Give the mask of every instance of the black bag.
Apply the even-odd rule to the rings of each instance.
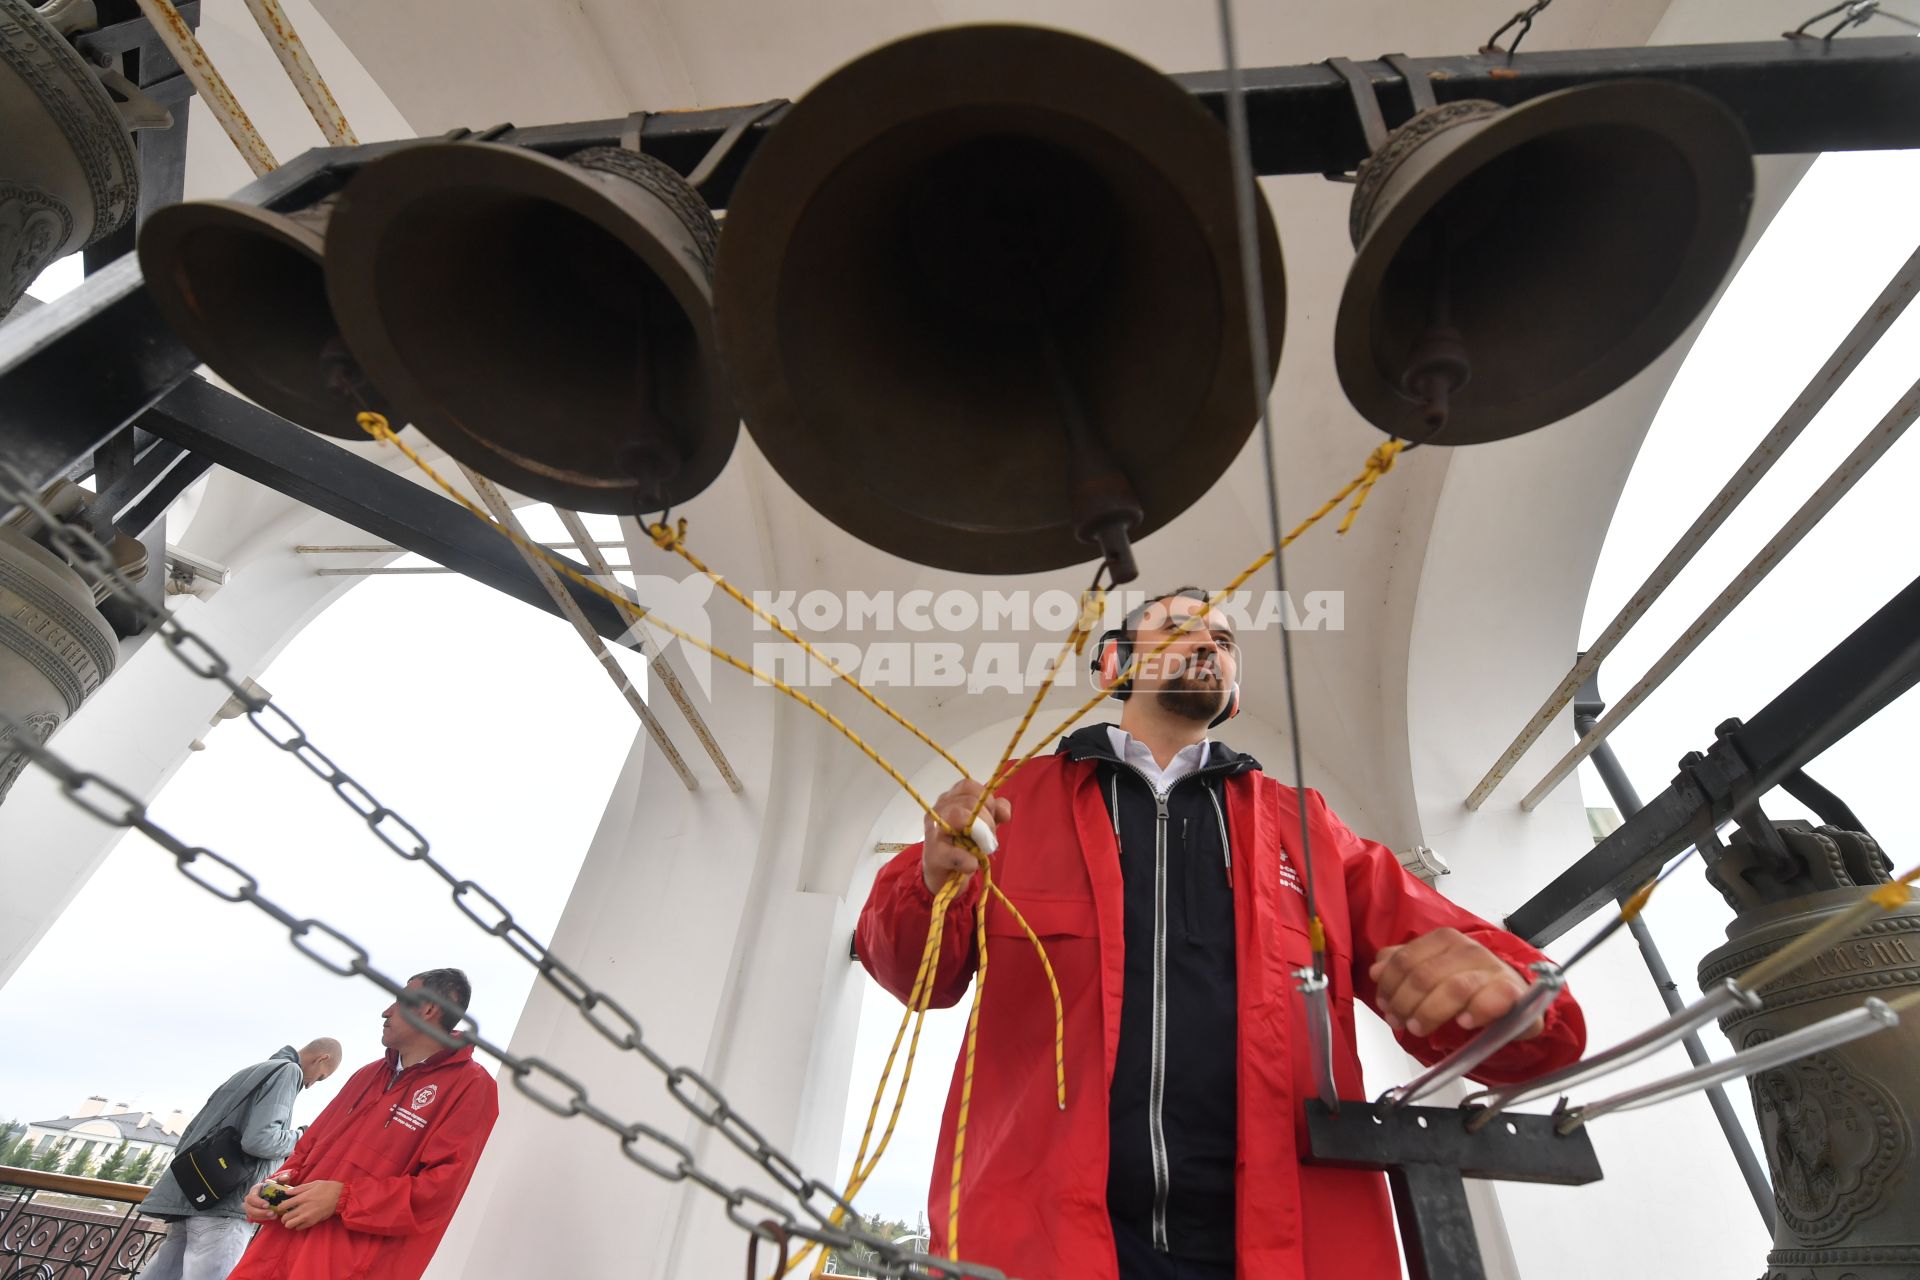
[[[251,1183],[251,1175],[260,1161],[242,1150],[239,1129],[229,1125],[220,1128],[176,1154],[170,1168],[177,1183],[196,1210],[204,1210]]]

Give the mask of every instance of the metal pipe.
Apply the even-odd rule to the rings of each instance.
[[[292,24],[276,0],[245,0],[248,8],[329,145],[336,146],[357,145],[358,140]]]
[[[1563,780],[1692,653],[1798,543],[1872,467],[1920,415],[1920,382],[1914,383],[1828,477],[1641,678],[1521,801],[1521,809],[1530,811]]]
[[[338,577],[399,576],[434,575],[456,573],[460,571],[437,565],[424,566],[335,567],[321,567],[314,570],[314,576]],[[613,571],[628,571],[631,566],[612,566]]]
[[[1706,1090],[1708,1100],[1757,1209],[1771,1234],[1775,1226],[1775,1207],[1770,1175],[1755,1153],[1724,1089],[1716,1083]],[[1623,817],[1639,812],[1644,804],[1609,744],[1601,744],[1593,753],[1591,761]],[[1677,988],[1643,916],[1635,916],[1628,924],[1658,992],[1671,1013],[1683,1007]],[[1576,703],[1575,728],[1582,736],[1590,730],[1604,704],[1599,699],[1596,676],[1589,675],[1587,683],[1592,698]],[[1681,1039],[1689,1059],[1697,1067],[1706,1065],[1711,1059],[1697,1033],[1690,1031]]]
[[[1791,445],[1920,291],[1920,249],[1914,251],[1761,441],[1706,506],[1561,681],[1465,800],[1467,809],[1476,811],[1604,660]]]
[[[631,626],[630,634],[649,664],[649,671],[677,706],[731,791],[739,795],[743,790],[743,785],[712,731],[686,692],[677,672],[654,641],[650,629],[640,622],[644,611],[621,591],[615,603],[617,609]],[[610,579],[618,568],[610,565],[581,517],[573,511],[555,507],[563,525],[577,540],[577,544],[594,575]]]
[[[297,554],[309,555],[318,554],[369,554],[410,552],[412,548],[392,543],[337,545],[299,544],[294,546],[293,551]],[[579,550],[584,544],[577,542],[544,542],[545,546],[553,550]],[[626,547],[624,540],[591,543],[597,547]]]
[[[276,169],[279,163],[171,0],[137,0],[140,10],[248,164],[256,178]]]
[[[1638,1062],[1684,1038],[1694,1038],[1694,1031],[1739,1005],[1751,1010],[1761,1007],[1759,998],[1729,978],[1693,1004],[1673,1010],[1668,1018],[1598,1054],[1593,1055],[1562,1069],[1516,1085],[1482,1091],[1463,1100],[1462,1106],[1472,1111],[1467,1127],[1474,1131],[1508,1108],[1553,1095],[1581,1083]],[[1705,1062],[1704,1054],[1695,1064]]]
[[[1864,1004],[1741,1052],[1729,1058],[1616,1094],[1591,1104],[1564,1110],[1556,1127],[1563,1134],[1605,1114],[1655,1105],[1718,1083],[1741,1078],[1791,1062],[1809,1054],[1833,1048],[1898,1025],[1901,1015],[1885,1001],[1869,996]]]
[[[1413,1081],[1389,1090],[1380,1099],[1382,1104],[1393,1107],[1408,1104],[1464,1076],[1521,1035],[1546,1009],[1565,987],[1565,979],[1557,965],[1544,961],[1531,965],[1534,981],[1525,994],[1503,1015],[1470,1040]]]
[[[561,612],[573,626],[641,720],[647,732],[689,791],[698,790],[698,783],[678,749],[631,682],[544,557],[516,541],[514,545]],[[525,534],[511,508],[497,487],[489,480],[461,464],[462,473],[501,526],[524,538]]]
[[[1318,1099],[1332,1112],[1338,1113],[1340,1105],[1334,1074],[1332,1049],[1333,1041],[1328,989],[1329,981],[1327,975],[1307,966],[1292,972],[1304,1001],[1312,1065]]]

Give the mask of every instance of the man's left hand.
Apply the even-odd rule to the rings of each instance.
[[[1528,980],[1488,948],[1450,927],[1441,927],[1402,945],[1382,948],[1368,974],[1378,988],[1377,1008],[1389,1026],[1423,1038],[1451,1022],[1466,1030],[1482,1027],[1505,1015],[1529,988]],[[1517,1039],[1528,1040],[1542,1033],[1545,1016],[1538,1019]]]
[[[304,1230],[334,1216],[344,1185],[337,1181],[314,1181],[295,1187],[281,1203],[280,1223],[289,1229]]]

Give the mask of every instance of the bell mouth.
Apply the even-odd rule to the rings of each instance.
[[[1094,558],[1075,515],[1075,457],[1061,400],[1069,395],[1139,500],[1141,538],[1199,500],[1233,461],[1256,422],[1227,138],[1218,121],[1161,73],[1098,42],[1040,28],[986,24],[934,31],[895,42],[843,66],[800,98],[755,152],[729,205],[715,288],[723,352],[755,444],[802,500],[857,539],[917,563],[967,573],[1020,573],[1064,567]],[[1260,202],[1258,235],[1273,368],[1284,321],[1284,280],[1270,216]],[[944,484],[924,484],[925,458],[948,458]]]
[[[1718,290],[1739,249],[1753,195],[1750,146],[1736,118],[1708,94],[1659,82],[1622,81],[1561,91],[1499,113],[1465,112],[1382,170],[1355,214],[1355,230],[1363,232],[1336,320],[1336,367],[1348,398],[1368,421],[1400,439],[1454,445],[1505,439],[1558,421],[1596,402],[1640,372],[1685,332]],[[1453,390],[1446,426],[1435,432],[1406,388],[1409,363],[1432,334],[1445,327],[1456,329],[1472,378]],[[1456,102],[1423,114],[1432,116],[1471,105]]]
[[[351,344],[409,421],[452,456],[519,493],[575,510],[635,515],[686,502],[713,481],[730,457],[739,424],[718,373],[709,317],[710,288],[697,243],[684,220],[652,193],[622,176],[581,168],[518,149],[479,142],[413,147],[368,165],[345,189],[330,237],[326,282]]]
[[[291,216],[228,201],[197,201],[162,207],[145,220],[138,242],[139,260],[150,298],[183,341],[220,377],[253,402],[305,428],[340,439],[366,441],[354,417],[365,408],[386,412],[386,402],[354,371],[326,296],[322,264],[326,211],[323,206]]]

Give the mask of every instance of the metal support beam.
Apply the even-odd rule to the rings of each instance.
[[[743,785],[711,730],[687,694],[676,670],[652,636],[650,628],[640,621],[643,611],[627,602],[624,597],[615,606],[630,623],[633,642],[647,659],[650,675],[668,694],[678,707],[731,791],[741,793]],[[614,579],[615,567],[610,565],[579,514],[570,510],[555,508],[563,525],[576,539],[584,557],[599,578]]]
[[[1506,919],[1505,927],[1539,947],[1552,941],[1595,911],[1645,882],[1685,846],[1714,838],[1717,828],[1920,681],[1920,579],[1916,579],[1745,723],[1722,734],[1706,752],[1688,754],[1674,783]]]
[[[1626,78],[1647,78],[1691,85],[1718,96],[1743,121],[1757,151],[1764,154],[1920,147],[1920,42],[1903,36],[1836,40],[1544,52],[1516,55],[1468,55],[1355,62],[1354,71],[1373,85],[1392,125],[1412,113],[1407,77],[1424,77],[1439,102],[1481,97],[1512,105],[1572,86]],[[71,295],[0,327],[0,449],[34,484],[50,480],[177,385],[196,364],[143,295],[137,266],[130,255],[102,269]],[[1347,82],[1326,64],[1247,70],[1247,106],[1255,167],[1264,175],[1350,171],[1366,153]],[[238,201],[280,209],[300,207],[340,187],[358,166],[417,143],[407,140],[310,151],[235,193]],[[692,169],[732,124],[764,108],[747,107],[648,114],[640,138],[646,150],[685,172]],[[554,155],[621,142],[629,121],[620,119],[503,130],[497,140]],[[784,107],[754,121],[702,191],[721,207],[756,146],[784,116]],[[1172,77],[1218,115],[1224,113],[1224,74],[1209,72]]]
[[[516,540],[515,549],[564,617],[574,628],[641,721],[647,733],[689,792],[699,787],[684,758],[626,674],[568,592],[569,583],[562,579],[540,552]],[[532,542],[500,490],[489,480],[461,464],[461,472],[497,522],[519,538]]]
[[[84,56],[97,61],[117,60],[124,76],[173,113],[173,124],[165,129],[142,129],[133,136],[140,178],[140,195],[134,219],[121,230],[85,251],[85,265],[89,274],[132,251],[138,227],[153,210],[180,201],[183,192],[191,86],[151,25],[133,6],[104,3],[99,7],[105,25],[76,37],[73,44]],[[200,0],[188,0],[176,6],[189,28],[198,28]]]
[[[1307,1163],[1349,1169],[1384,1170],[1388,1175],[1410,1280],[1484,1280],[1485,1272],[1463,1183],[1465,1177],[1579,1186],[1601,1179],[1602,1173],[1592,1146],[1582,1128],[1567,1136],[1555,1133],[1553,1116],[1510,1114],[1476,1132],[1468,1131],[1458,1108],[1398,1107],[1343,1100],[1337,1113],[1312,1098],[1306,1102],[1310,1149]]]
[[[1769,1234],[1775,1229],[1775,1207],[1771,1180],[1754,1152],[1724,1087],[1716,1084],[1706,1090],[1707,1099]],[[1659,995],[1670,1013],[1679,1013],[1684,1004],[1643,914],[1633,916],[1628,925]],[[1591,760],[1623,818],[1639,812],[1644,805],[1609,744],[1603,743],[1592,753]],[[1599,695],[1596,672],[1584,682],[1574,703],[1576,734],[1583,736],[1590,731],[1606,705]],[[1694,1067],[1702,1066],[1711,1060],[1697,1032],[1689,1031],[1682,1040],[1686,1052]]]
[[[508,540],[486,527],[460,506],[279,417],[197,378],[188,381],[142,418],[142,426],[186,448],[211,463],[218,463],[361,529],[374,538],[402,546],[558,617],[559,609]],[[569,583],[564,586],[596,633],[616,640],[627,631],[627,622],[603,598]]]

